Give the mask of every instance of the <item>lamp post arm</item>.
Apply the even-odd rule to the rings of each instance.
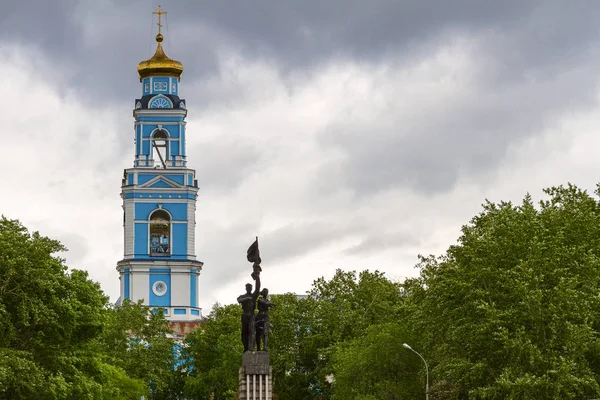
[[[429,398],[429,378],[428,365],[426,361],[423,356],[411,347],[405,347],[412,351],[420,357],[424,363],[426,368],[426,400],[430,399]]]

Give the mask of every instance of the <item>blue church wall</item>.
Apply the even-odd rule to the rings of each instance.
[[[168,77],[153,77],[152,82],[152,84],[150,88],[152,94],[169,94],[170,92],[170,81]]]
[[[157,125],[144,125],[142,129],[142,139],[150,140],[148,139],[150,139],[153,132],[157,129]],[[174,131],[174,127],[171,126],[171,127],[164,125],[163,128],[164,131],[167,131],[168,136],[172,139],[178,139],[179,135],[177,131]]]
[[[124,299],[130,299],[130,272],[129,274],[130,269],[128,268],[124,268],[124,273],[123,278],[124,276],[124,283],[123,281],[124,287]]]
[[[182,185],[184,185],[185,174],[165,174],[164,176]]]
[[[180,221],[187,220],[188,216],[187,215],[188,208],[186,203],[178,203],[168,204],[168,203],[163,205],[163,208],[170,212],[174,220],[178,220]]]
[[[185,129],[181,128],[181,131],[178,124],[163,124],[163,130],[167,131],[169,137],[168,154],[171,156],[185,155],[185,148],[182,144],[184,139]],[[151,135],[157,128],[156,124],[152,123],[147,125],[138,125],[136,128],[136,155],[149,155],[152,153],[151,140]],[[154,123],[161,119],[157,117],[152,119]],[[174,122],[170,118],[168,122]]]
[[[172,253],[175,255],[187,255],[187,229],[188,223],[183,223],[181,224],[173,224],[172,226],[173,242],[172,246],[173,248]]]
[[[164,124],[161,129],[167,131],[170,138],[179,138],[179,131],[178,124],[173,124],[172,122],[174,122],[172,118],[165,120],[165,122],[171,122],[170,124]],[[149,138],[154,130],[155,131],[158,127],[156,124],[144,124],[142,130],[143,134],[143,138]],[[152,122],[160,122],[164,118],[160,117],[151,118]]]
[[[176,260],[189,260],[189,257],[186,255],[171,254],[170,256],[150,256],[146,254],[144,255],[134,255],[133,259],[137,261],[149,260],[150,261],[162,261],[167,260],[171,261]]]
[[[149,77],[142,79],[143,94],[146,95],[150,94],[150,79]]]
[[[161,94],[169,94],[178,95],[178,78],[174,77],[166,76],[153,76],[151,77],[147,77],[142,79],[143,95],[163,93]],[[156,82],[159,85],[155,85]]]
[[[150,141],[146,140],[143,140],[141,144],[141,153],[139,154],[149,155],[150,151]]]
[[[150,187],[155,188],[169,188],[173,187],[164,181],[160,180],[150,185]]]
[[[187,203],[161,203],[163,204],[162,208],[166,210],[170,213],[174,221],[180,220],[179,221],[187,220]],[[157,204],[149,203],[136,203],[134,211],[134,220],[145,220],[149,219],[150,213],[155,210],[158,209]]]
[[[190,276],[190,306],[193,307],[197,307],[197,279],[196,270],[192,268]]]
[[[140,154],[141,146],[141,141],[142,143],[141,136],[141,126],[137,125],[136,124],[135,131],[135,135],[136,153],[139,154]]]
[[[202,263],[197,261],[193,251],[189,250],[194,235],[188,231],[194,226],[195,203],[198,189],[193,170],[187,168],[185,149],[186,116],[185,101],[178,98],[179,79],[173,74],[155,71],[141,80],[143,96],[135,100],[134,111],[134,168],[126,168],[122,188],[123,206],[125,214],[125,256],[131,263],[119,263],[118,268],[121,272],[121,299],[143,298],[144,303],[152,307],[169,307],[165,312],[169,320],[196,320],[201,314],[197,298],[199,293],[198,282]],[[159,130],[165,131],[168,137],[165,146],[163,136],[158,150],[164,163],[164,170],[154,148],[152,134]],[[166,211],[171,217],[170,223],[149,220],[151,213],[159,209]],[[177,292],[177,298],[170,295]],[[163,212],[161,217],[167,219]]]
[[[144,184],[152,179],[158,175],[156,174],[138,174],[138,185],[142,185]]]
[[[171,307],[171,278],[169,269],[156,269],[150,270],[149,281],[149,295],[150,293],[149,306]],[[155,283],[161,281],[165,283],[167,288],[165,292],[162,296],[155,295],[153,288]]]
[[[180,139],[181,143],[185,144],[185,138],[186,134],[185,129],[182,129],[181,132]],[[185,157],[186,155],[186,149],[184,144],[182,147],[181,145],[181,156]]]
[[[167,192],[150,194],[130,192],[125,194],[124,197],[125,199],[138,198],[151,198],[156,199],[162,201],[168,200],[169,198],[178,199],[188,199],[192,200],[196,199],[196,195],[189,193],[171,193]]]
[[[153,179],[157,176],[163,176],[184,186],[185,174],[162,174],[152,173],[144,174],[140,173],[139,175],[138,173],[138,185],[142,185]]]
[[[164,122],[174,124],[174,126],[178,126],[178,122],[183,121],[183,116],[177,115],[139,115],[136,119],[141,122]],[[153,124],[147,124],[149,125],[144,125],[144,127],[149,127]],[[153,129],[157,128],[155,126]]]
[[[147,256],[148,252],[149,241],[148,236],[148,223],[135,223],[134,235],[135,235],[134,247],[134,251],[135,257],[140,256]]]

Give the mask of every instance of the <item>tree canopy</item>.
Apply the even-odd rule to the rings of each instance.
[[[67,250],[57,241],[44,237],[36,232],[31,233],[17,221],[0,217],[0,398],[23,399],[140,399],[142,395],[148,398],[177,398],[164,395],[166,383],[174,380],[173,341],[167,338],[168,325],[161,313],[151,313],[149,309],[138,304],[126,304],[117,308],[112,307],[98,285],[89,279],[87,272],[76,270],[68,271],[63,260],[55,254]]]
[[[406,342],[427,360],[430,374],[430,399],[591,399],[600,397],[600,201],[572,185],[547,189],[544,200],[535,203],[528,194],[519,204],[484,202],[481,212],[463,226],[457,241],[442,255],[419,256],[418,277],[395,283],[378,271],[337,271],[331,279],[317,278],[305,297],[288,294],[272,296],[271,326],[269,348],[274,377],[274,390],[279,400],[338,399],[414,400],[425,397],[425,367],[420,357],[403,346]],[[224,400],[236,398],[242,350],[239,305],[215,305],[203,324],[181,343],[172,341],[164,315],[138,303],[112,307],[100,289],[84,271],[68,270],[56,253],[65,250],[58,242],[27,231],[19,222],[1,218],[0,223],[0,397],[48,399],[92,398],[129,399],[135,398]]]
[[[412,399],[424,397],[425,369],[421,359],[401,345],[408,343],[426,359],[430,367],[431,399],[589,399],[599,397],[600,358],[598,336],[600,324],[600,204],[597,199],[572,185],[547,189],[545,199],[535,204],[528,194],[520,204],[486,202],[481,212],[464,226],[458,239],[443,255],[419,257],[419,277],[400,283],[391,281],[378,271],[357,273],[338,270],[332,279],[317,278],[306,299],[293,296],[274,296],[273,302],[282,306],[272,311],[273,335],[271,355],[275,375],[275,390],[280,399]],[[236,309],[231,307],[231,321],[235,324]],[[231,340],[238,341],[237,334],[231,334]],[[231,371],[238,365],[232,362]]]
[[[444,256],[421,258],[421,277],[407,284],[415,304],[416,320],[424,334],[424,345],[433,364],[434,392],[440,398],[521,399],[576,399],[595,398],[600,392],[598,381],[600,355],[598,339],[600,292],[600,209],[598,201],[570,184],[545,190],[549,199],[541,201],[536,207],[528,194],[520,205],[486,202],[481,213],[464,226],[457,245],[450,247]]]

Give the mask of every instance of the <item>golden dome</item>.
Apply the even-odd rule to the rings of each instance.
[[[169,58],[164,52],[161,43],[163,40],[163,35],[159,32],[156,37],[156,41],[158,42],[157,48],[155,54],[150,59],[140,62],[137,69],[140,79],[150,76],[159,75],[164,75],[180,77],[183,71],[183,66],[181,62]]]

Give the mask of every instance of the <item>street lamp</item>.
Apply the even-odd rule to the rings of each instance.
[[[419,356],[423,361],[425,365],[426,369],[426,400],[430,399],[429,398],[428,396],[429,394],[429,377],[428,366],[426,361],[421,354],[414,350],[411,346],[404,342],[403,347],[409,350],[410,350]]]

